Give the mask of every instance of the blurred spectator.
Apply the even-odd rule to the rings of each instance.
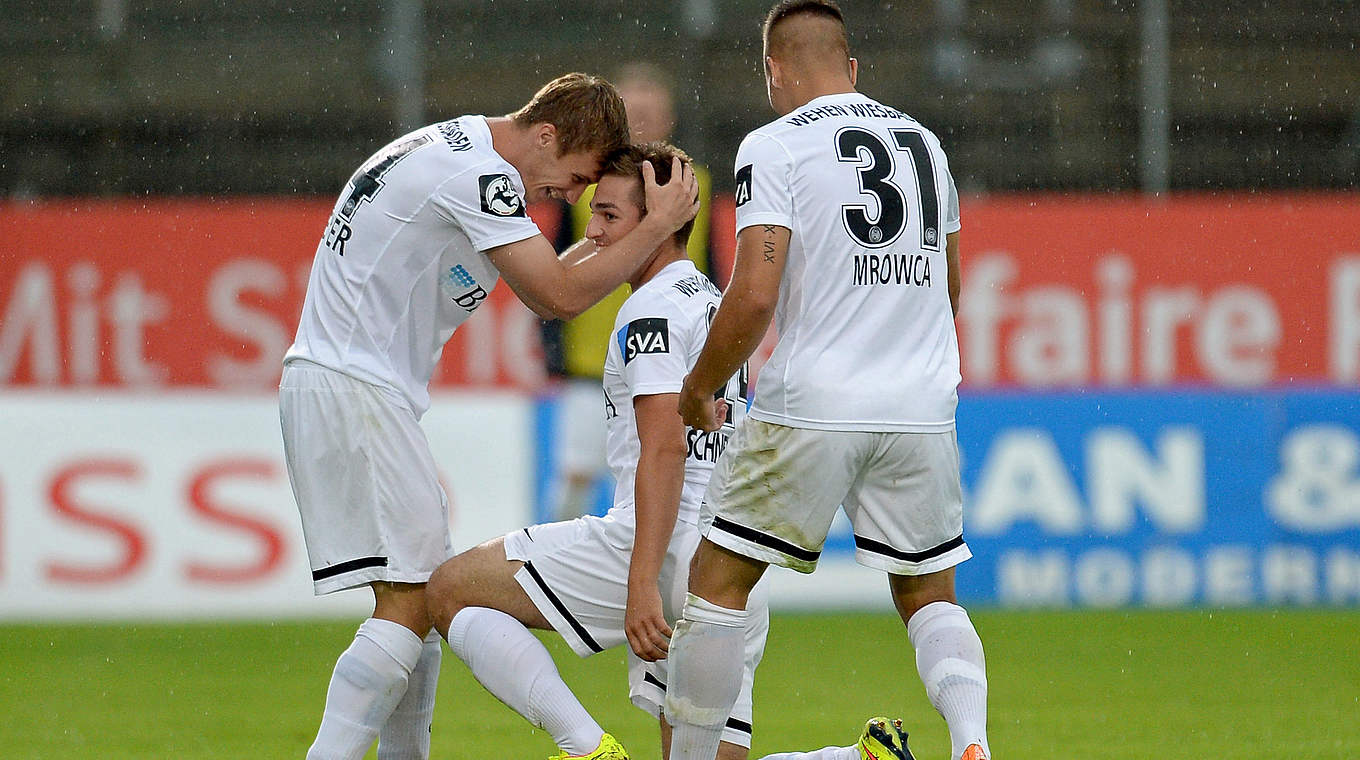
[[[605,431],[601,379],[608,340],[616,314],[629,293],[626,284],[570,322],[552,321],[544,322],[542,336],[548,377],[559,386],[559,409],[556,420],[554,441],[555,469],[548,494],[546,520],[561,520],[592,513],[600,514],[611,505],[611,481],[605,457]],[[613,80],[625,104],[633,143],[670,141],[676,122],[672,79],[651,62],[638,61],[623,65]],[[701,272],[715,279],[710,260],[710,229],[711,173],[696,161],[694,167],[700,190],[701,205],[688,246],[689,255]],[[564,209],[557,248],[564,249],[584,237],[594,190],[592,186],[571,206]]]

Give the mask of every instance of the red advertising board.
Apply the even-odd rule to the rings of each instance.
[[[965,380],[977,386],[996,384],[1026,387],[1195,385],[1245,387],[1285,384],[1355,384],[1360,381],[1360,195],[1191,196],[1165,200],[1118,197],[1016,197],[967,202],[963,205],[962,264],[964,284],[959,328]]]
[[[1161,200],[1119,196],[1092,197],[1022,196],[964,200],[962,308],[958,322],[966,383],[976,386],[1054,387],[1199,385],[1249,387],[1291,383],[1352,385],[1360,381],[1360,195],[1199,196]],[[0,386],[50,388],[179,386],[266,391],[276,386],[281,355],[293,336],[312,257],[330,209],[330,200],[236,199],[228,200],[70,200],[0,203]],[[434,383],[440,387],[537,388],[543,376],[536,318],[503,285],[449,343]],[[731,239],[730,199],[722,198],[712,217],[720,240]],[[558,219],[557,208],[543,205],[530,212],[552,239]],[[719,246],[718,259],[730,261],[730,246]]]
[[[0,385],[52,388],[179,386],[247,390],[277,388],[281,356],[294,337],[312,259],[332,205],[326,200],[237,199],[228,201],[180,200],[62,201],[0,204]],[[439,386],[537,387],[543,376],[537,318],[502,284],[448,343],[434,381]],[[531,207],[531,215],[552,240],[560,216],[555,205]]]

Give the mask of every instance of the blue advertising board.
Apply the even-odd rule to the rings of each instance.
[[[1360,604],[1360,392],[1284,389],[1247,392],[1206,390],[989,394],[965,395],[957,413],[966,501],[965,535],[976,556],[957,571],[961,596],[1008,605],[1145,606],[1324,604]]]

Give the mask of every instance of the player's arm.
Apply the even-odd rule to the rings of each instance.
[[[486,250],[486,255],[521,300],[542,318],[572,319],[608,294],[642,267],[661,243],[698,212],[697,190],[692,170],[676,159],[672,171],[672,179],[664,185],[657,185],[652,165],[644,162],[643,177],[647,214],[638,225],[620,240],[604,248],[597,248],[588,241],[579,242],[561,259],[542,235]]]
[[[569,247],[558,255],[559,262],[566,267],[574,266],[587,257],[595,255],[599,248],[588,239],[583,238]],[[517,295],[524,304],[541,317],[568,319],[555,314],[550,308],[535,300],[528,293],[516,291]]]
[[[587,257],[592,255],[599,249],[589,239],[583,238],[561,252],[558,257],[560,262],[567,266],[574,266]]]
[[[948,276],[947,280],[949,296],[952,310],[956,318],[958,314],[961,289],[961,275],[959,267],[959,233],[956,231],[947,235],[946,242],[946,260]]]
[[[739,233],[732,279],[710,328],[706,342],[694,367],[685,379],[679,398],[680,415],[686,424],[709,431],[716,430],[721,426],[725,412],[715,401],[714,395],[740,368],[764,337],[776,309],[791,234],[788,228],[776,225],[759,224],[743,228]]]
[[[598,249],[590,240],[584,238],[570,246],[558,255],[559,262],[565,266],[570,267],[575,265],[587,256],[594,255]],[[517,291],[517,295],[524,304],[538,315],[546,318],[555,316],[549,308],[534,300],[527,294]]]
[[[666,657],[671,630],[664,617],[658,578],[678,515],[684,480],[686,454],[685,427],[677,411],[677,393],[635,396],[633,406],[641,451],[635,473],[635,516],[636,530],[629,568],[627,601],[625,616],[625,632],[631,648],[638,657],[646,661],[654,661]]]

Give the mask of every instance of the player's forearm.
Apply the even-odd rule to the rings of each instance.
[[[660,220],[652,222],[645,218],[621,239],[606,247],[576,252],[575,247],[592,244],[584,241],[568,251],[570,261],[564,265],[563,278],[560,296],[553,305],[560,318],[571,319],[595,304],[642,268],[671,232]]]
[[[558,259],[563,265],[569,266],[573,266],[587,256],[593,255],[598,248],[592,241],[587,238],[582,239],[573,244],[559,254]]]
[[[534,297],[534,295],[524,290],[516,290],[516,295],[519,300],[537,316],[544,320],[560,319],[560,318],[554,310],[544,303]]]
[[[738,370],[763,339],[776,310],[791,233],[789,229],[780,225],[761,224],[743,228],[738,234],[737,250],[732,279],[712,324],[702,352],[686,381],[687,387],[709,393],[716,391]]]
[[[753,299],[733,298],[725,297],[714,320],[703,349],[690,374],[689,384],[706,392],[714,392],[736,373],[764,338],[774,314],[775,304]]]
[[[677,519],[684,478],[684,448],[677,452],[658,452],[640,457],[635,478],[635,518],[636,530],[630,564],[628,583],[630,588],[655,587]]]

